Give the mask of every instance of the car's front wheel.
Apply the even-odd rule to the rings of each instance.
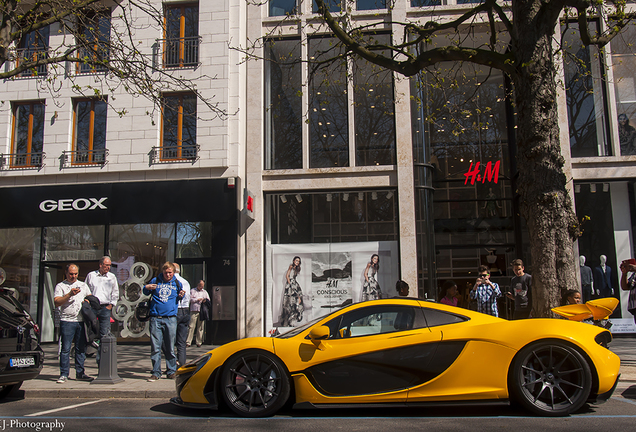
[[[21,381],[20,383],[0,386],[0,400],[2,400],[8,396],[12,393],[16,391],[21,387],[22,383]]]
[[[568,345],[558,341],[546,341],[527,346],[520,351],[513,362],[511,373],[510,391],[514,399],[527,409],[536,414],[546,416],[562,416],[567,415],[581,408],[586,401],[590,393],[592,381],[590,367],[579,351]]]
[[[286,368],[278,358],[269,352],[257,350],[247,350],[236,354],[229,358],[223,368],[221,379],[221,393],[224,400],[231,410],[237,414],[246,417],[262,417],[274,415],[286,402],[290,394],[290,379]]]

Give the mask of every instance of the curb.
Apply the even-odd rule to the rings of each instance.
[[[126,391],[112,390],[92,390],[89,392],[76,389],[60,390],[22,390],[24,393],[24,398],[49,398],[72,399],[106,399],[110,398],[125,399],[161,399],[168,400],[176,395],[175,391],[162,391],[130,390]]]

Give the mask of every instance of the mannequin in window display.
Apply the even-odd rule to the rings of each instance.
[[[620,145],[621,155],[632,155],[636,154],[636,128],[635,128],[629,124],[629,120],[626,114],[623,113],[618,116],[619,132],[619,139]]]
[[[295,256],[286,273],[286,282],[283,297],[283,302],[280,320],[280,326],[285,327],[292,327],[296,323],[302,321],[303,317],[304,307],[302,290],[297,281],[297,277],[301,270],[301,259],[299,256]]]
[[[583,304],[591,299],[594,287],[593,274],[591,267],[585,265],[586,259],[582,254],[579,258],[580,265],[581,285],[581,291],[583,300]]]
[[[487,201],[484,203],[485,216],[489,218],[491,217],[495,217],[499,216],[499,211],[502,209],[498,201],[494,200],[497,199],[497,195],[493,192],[492,188],[489,188],[489,192],[486,196]]]
[[[599,298],[603,298],[613,296],[614,292],[611,282],[611,269],[606,263],[607,259],[605,255],[600,255],[600,265],[594,269],[594,285],[596,294]]]
[[[373,300],[382,298],[382,294],[381,289],[377,280],[377,273],[379,269],[379,257],[377,254],[373,254],[370,260],[365,269],[364,274],[365,281],[362,288],[362,296],[361,301]]]

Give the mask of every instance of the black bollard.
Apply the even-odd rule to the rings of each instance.
[[[117,348],[116,339],[110,332],[102,337],[100,345],[100,360],[98,377],[91,382],[91,384],[113,384],[125,381],[117,375]]]

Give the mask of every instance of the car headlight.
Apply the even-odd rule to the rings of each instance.
[[[203,367],[211,357],[213,355],[210,353],[206,353],[187,363],[180,368],[188,372],[195,373]],[[190,369],[194,369],[193,371]]]
[[[611,343],[613,339],[611,333],[607,330],[600,333],[595,336],[595,341],[600,345],[606,348],[608,348],[609,344]]]

